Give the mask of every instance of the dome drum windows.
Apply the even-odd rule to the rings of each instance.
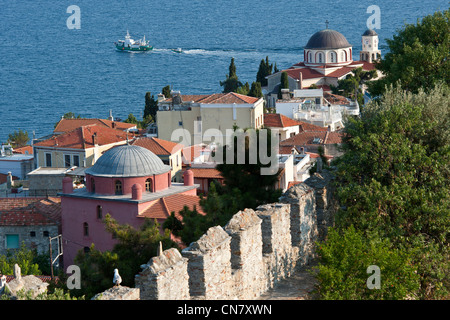
[[[115,195],[121,195],[123,194],[123,190],[122,183],[120,180],[116,180],[114,184],[115,188]]]

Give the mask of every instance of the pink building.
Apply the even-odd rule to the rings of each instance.
[[[63,192],[61,196],[62,224],[62,234],[64,241],[64,265],[67,266],[73,263],[74,258],[79,250],[87,250],[93,242],[98,250],[111,250],[116,242],[110,233],[105,231],[103,217],[108,213],[121,224],[129,224],[137,229],[144,221],[144,217],[155,219],[161,224],[170,214],[169,208],[181,208],[174,203],[182,201],[192,208],[194,204],[199,208],[196,192],[198,187],[194,182],[193,173],[189,170],[185,172],[184,183],[171,183],[171,168],[165,164],[156,155],[145,148],[126,144],[112,148],[103,154],[92,167],[86,170],[86,188],[73,190],[72,180],[68,178],[63,179]],[[166,210],[160,211],[160,202],[166,203]]]

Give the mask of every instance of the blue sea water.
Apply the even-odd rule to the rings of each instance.
[[[358,59],[362,33],[367,29],[366,22],[372,13],[365,12],[370,5],[378,5],[381,13],[381,28],[376,30],[380,37],[381,49],[386,50],[386,38],[392,38],[393,34],[406,23],[414,23],[425,15],[448,8],[448,0],[403,0],[323,0],[319,1],[281,0],[208,0],[157,0],[97,1],[77,0],[63,1],[45,0],[35,1],[0,0],[0,141],[5,142],[9,133],[19,129],[27,130],[31,138],[33,131],[37,137],[51,133],[55,124],[63,114],[70,111],[85,117],[107,118],[110,108],[115,116],[124,119],[131,113],[142,119],[145,92],[149,91],[156,95],[166,84],[184,94],[205,94],[221,92],[220,81],[225,79],[231,57],[235,58],[237,73],[241,81],[250,83],[255,80],[260,61],[267,56],[281,69],[303,60],[303,48],[311,35],[325,27],[325,21],[329,20],[329,28],[342,32],[353,46],[354,59]],[[132,54],[114,51],[113,41],[124,38],[127,28],[135,38],[146,37],[155,48],[152,52]],[[81,11],[81,29],[67,29],[66,21],[72,14],[65,12],[70,5],[77,5]],[[185,51],[181,55],[170,50],[179,47]]]

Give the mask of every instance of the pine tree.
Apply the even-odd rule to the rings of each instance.
[[[243,85],[239,80],[236,73],[236,68],[234,60],[234,58],[231,58],[231,62],[229,66],[229,72],[226,76],[226,80],[220,82],[220,85],[224,87],[223,91],[224,93],[233,92],[237,92],[238,88],[243,86]]]

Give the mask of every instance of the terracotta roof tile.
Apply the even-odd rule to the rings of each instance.
[[[281,127],[283,128],[288,127],[297,126],[301,124],[301,122],[290,118],[281,114],[273,113],[265,113],[264,116],[264,125],[267,127]]]
[[[112,128],[120,130],[124,130],[135,127],[137,125],[127,123],[114,121],[103,119],[61,119],[58,123],[53,132],[66,132],[71,131],[82,126],[91,125],[100,125],[105,127]]]
[[[23,154],[33,154],[33,147],[29,145],[26,146],[18,148],[14,148],[13,151],[14,153]]]
[[[219,179],[223,179],[223,177],[220,172],[217,169],[213,168],[190,168],[194,175],[194,178],[204,178]]]
[[[61,209],[60,200],[56,200],[56,198],[2,198],[0,201],[0,226],[7,226],[5,225],[14,226],[51,225],[59,224],[61,221]]]
[[[326,77],[321,73],[319,73],[319,72],[309,68],[290,68],[285,70],[281,72],[285,71],[291,78],[298,80],[300,80],[300,73],[302,78],[303,79],[310,79]]]
[[[36,143],[35,146],[68,148],[79,149],[94,148],[94,140],[93,135],[96,135],[97,143],[99,145],[106,145],[126,141],[127,135],[130,140],[133,138],[133,134],[118,130],[99,125],[88,125],[79,127],[71,131],[58,135],[56,135],[46,140]]]
[[[185,146],[174,142],[161,139],[152,137],[150,138],[146,137],[142,137],[132,141],[131,144],[143,147],[149,150],[157,155],[170,155],[177,152]]]
[[[232,103],[241,104],[254,104],[261,98],[257,98],[239,94],[232,92],[228,93],[219,93],[207,95],[181,95],[182,101],[185,102],[193,101],[197,103],[208,104],[234,104]],[[171,102],[173,98],[169,98],[163,102]]]
[[[326,131],[302,131],[296,135],[283,141],[281,141],[280,145],[285,146],[298,146],[309,145],[330,144],[338,144],[342,143],[343,132],[339,131],[330,132]],[[319,142],[317,143],[314,142],[315,139],[319,139]]]
[[[153,219],[165,219],[169,217],[172,211],[178,219],[182,221],[182,216],[178,213],[185,207],[183,206],[188,206],[192,211],[195,205],[197,210],[200,214],[205,215],[205,213],[202,209],[200,205],[200,197],[191,195],[180,194],[177,194],[166,197],[164,197],[154,201],[150,206],[139,215],[141,217],[145,217]]]
[[[299,132],[306,131],[327,131],[327,128],[308,123],[307,122],[299,121],[300,123],[299,128]]]

